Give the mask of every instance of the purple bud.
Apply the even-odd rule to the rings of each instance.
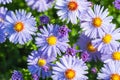
[[[11,80],[23,80],[23,76],[21,72],[14,70],[11,78],[13,79]]]
[[[120,0],[115,0],[113,3],[117,10],[118,8],[120,11]]]
[[[49,21],[49,17],[45,15],[44,15],[40,17],[40,20],[42,24],[48,24],[50,20]]]
[[[97,70],[94,66],[91,70],[92,73],[97,73]]]
[[[83,52],[82,51],[81,57],[84,62],[85,62],[89,61],[89,53],[88,55],[87,51]]]
[[[39,80],[39,76],[37,74],[33,74],[32,76],[33,80]]]
[[[43,26],[41,24],[38,28],[38,30],[43,29]]]

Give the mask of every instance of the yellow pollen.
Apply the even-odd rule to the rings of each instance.
[[[65,76],[68,80],[72,80],[75,76],[76,75],[75,71],[71,69],[67,69],[65,72]]]
[[[101,27],[102,22],[101,18],[97,17],[95,18],[93,18],[92,22],[93,26],[97,28]]]
[[[118,74],[112,74],[110,80],[120,80],[120,75]]]
[[[87,50],[90,52],[96,52],[97,50],[91,43],[90,41],[87,45]]]
[[[68,4],[68,9],[71,11],[75,11],[78,7],[78,6],[77,2],[73,1],[70,1]]]
[[[57,42],[57,38],[54,36],[49,36],[47,39],[48,44],[51,45],[51,46],[56,44]]]
[[[112,38],[113,37],[109,34],[106,34],[102,39],[102,40],[105,44],[109,44],[111,42]]]
[[[112,54],[112,58],[115,60],[120,60],[120,52],[115,52]]]
[[[38,61],[38,65],[41,66],[47,65],[46,64],[46,60],[44,59],[39,59]]]
[[[18,32],[22,31],[24,28],[24,26],[22,22],[18,22],[14,25],[14,29]]]

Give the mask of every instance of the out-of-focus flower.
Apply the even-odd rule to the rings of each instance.
[[[43,55],[50,56],[48,57],[52,56],[56,57],[58,52],[59,55],[61,55],[61,51],[64,52],[67,50],[68,46],[69,46],[67,42],[69,42],[68,37],[61,37],[63,38],[59,37],[58,30],[60,26],[58,25],[54,25],[50,24],[52,25],[47,25],[47,27],[43,26],[43,29],[40,29],[40,31],[41,33],[36,34],[39,35],[35,38],[37,46],[41,48],[40,49],[43,51]]]
[[[91,7],[88,11],[87,9],[86,15],[85,13],[81,19],[81,29],[82,27],[85,32],[85,36],[86,35],[91,38],[95,38],[102,37],[104,33],[105,30],[108,30],[106,29],[110,27],[108,26],[112,20],[114,18],[112,16],[108,16],[109,12],[108,13],[108,9],[105,9],[104,11],[104,7],[102,7],[99,5],[95,5],[94,8],[94,12]]]
[[[52,8],[52,3],[53,5],[54,0],[25,0],[28,6],[29,6],[33,9],[35,9],[39,12],[43,12],[49,9],[50,8]]]
[[[67,22],[70,22],[74,24],[78,24],[77,23],[78,18],[82,15],[81,14],[85,12],[91,4],[90,2],[83,0],[57,0],[55,8],[59,10],[57,13],[59,17],[60,15],[60,19],[64,20],[63,21],[67,20]]]
[[[82,52],[88,51],[87,52],[89,55],[89,61],[93,60],[97,61],[98,58],[100,61],[101,57],[101,53],[97,50],[98,49],[94,47],[96,46],[93,46],[92,42],[91,44],[92,39],[90,39],[90,38],[86,36],[82,33],[79,38],[77,43],[80,48],[81,51],[82,49]],[[84,56],[87,54],[83,54],[83,57],[87,57],[88,56]]]
[[[113,3],[116,9],[120,10],[120,0],[115,0]]]
[[[35,26],[36,25],[35,18],[30,14],[32,13],[26,13],[26,11],[24,10],[16,10],[15,13],[11,11],[12,12],[9,12],[6,16],[5,31],[8,35],[8,37],[10,41],[11,42],[17,44],[15,43],[24,44],[29,41],[32,40],[32,36],[30,35],[35,35],[36,30],[37,30]]]
[[[106,64],[103,65],[105,66],[101,68],[100,73],[98,73],[98,75],[97,79],[102,80],[120,80],[120,62],[118,61],[112,61]]]
[[[11,78],[13,80],[23,80],[23,76],[21,72],[14,70]]]
[[[88,68],[84,62],[80,59],[79,59],[74,56],[75,57],[69,56],[65,55],[67,56],[62,56],[64,57],[60,58],[60,62],[56,62],[55,66],[53,66],[53,73],[52,71],[53,75],[52,76],[53,80],[87,80],[88,78],[85,74],[89,73],[86,71]]]

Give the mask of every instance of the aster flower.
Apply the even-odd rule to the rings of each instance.
[[[98,73],[98,75],[97,79],[102,80],[120,80],[120,62],[118,61],[112,61],[106,64],[103,65],[105,66],[101,68],[100,73]]]
[[[44,26],[42,30],[41,28],[40,31],[41,33],[36,34],[39,36],[35,38],[37,46],[41,48],[40,49],[43,51],[43,55],[49,56],[53,56],[56,57],[58,52],[59,55],[61,55],[61,51],[64,52],[66,51],[69,45],[67,44],[68,40],[69,42],[68,37],[63,37],[61,38],[58,33],[59,25],[54,25],[50,24],[52,25],[47,25],[47,27]]]
[[[52,8],[52,3],[53,5],[54,0],[25,0],[28,6],[29,6],[33,9],[35,9],[39,12],[43,12],[49,9],[50,8]]]
[[[79,38],[77,43],[80,48],[80,51],[81,49],[83,53],[84,52],[86,51],[89,55],[89,60],[95,60],[95,62],[98,58],[100,61],[101,54],[97,49],[96,47],[95,49],[95,45],[94,47],[91,42],[93,40],[88,37],[83,34],[85,33],[82,33]]]
[[[17,44],[15,43],[23,44],[29,41],[30,40],[32,40],[32,36],[30,35],[35,35],[36,28],[35,25],[36,24],[35,19],[31,14],[32,13],[26,13],[26,11],[24,10],[16,10],[15,13],[13,12],[12,11],[7,14],[6,19],[5,28],[6,30],[5,31],[8,35],[8,37],[10,41],[11,42]]]
[[[35,73],[38,77],[42,77],[43,79],[47,78],[51,76],[51,71],[50,66],[51,68],[51,62],[55,60],[56,59],[51,57],[47,57],[43,55],[42,56],[42,51],[38,50],[40,51],[32,51],[30,56],[29,54],[27,61],[28,63],[28,70],[31,72],[32,76],[33,74],[35,78],[35,75],[34,75]]]
[[[60,62],[56,62],[55,66],[53,66],[53,73],[52,71],[53,75],[52,76],[53,80],[87,80],[88,78],[85,74],[89,73],[86,71],[88,68],[84,62],[80,59],[79,59],[74,56],[75,57],[69,56],[62,56],[64,57],[60,58]]]
[[[90,2],[83,0],[57,0],[55,8],[59,10],[57,13],[59,17],[60,15],[60,20],[61,18],[64,22],[66,19],[68,23],[69,21],[74,24],[77,24],[77,19],[78,21],[77,17],[78,19],[80,15],[81,17],[81,14],[85,12],[91,4]]]
[[[113,3],[116,9],[120,10],[120,0],[115,0]]]
[[[84,31],[85,29],[85,35],[86,35],[91,38],[93,38],[102,37],[104,33],[105,29],[106,31],[108,27],[108,23],[109,25],[113,18],[112,16],[108,16],[109,12],[108,13],[108,9],[105,9],[104,11],[104,7],[102,7],[99,5],[95,5],[94,8],[94,12],[91,7],[87,12],[86,11],[86,15],[85,13],[81,19],[81,29],[82,27]]]
[[[101,59],[102,61],[106,63],[110,61],[120,61],[120,47],[117,48],[117,49],[110,51],[106,53],[102,54]]]
[[[23,80],[23,76],[21,72],[14,70],[11,78],[13,80]]]
[[[7,4],[12,2],[12,0],[0,0],[0,4]]]
[[[106,27],[111,27],[109,28],[105,31],[103,36],[100,38],[98,38],[92,41],[93,46],[95,46],[98,50],[99,51],[102,53],[107,53],[108,51],[108,53],[113,50],[117,49],[117,46],[118,48],[120,44],[119,41],[116,41],[120,39],[120,28],[115,29],[115,25],[113,24],[108,24],[110,25]]]
[[[48,16],[44,15],[42,16],[40,16],[40,20],[42,24],[48,24],[49,22],[50,21]]]

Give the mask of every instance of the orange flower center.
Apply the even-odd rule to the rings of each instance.
[[[14,25],[14,29],[18,32],[22,31],[24,28],[24,24],[22,22],[18,22]]]
[[[65,77],[70,80],[74,78],[76,74],[74,70],[70,69],[67,69],[65,72]]]
[[[106,34],[102,39],[102,40],[105,44],[109,44],[111,42],[112,38],[113,37],[109,34]]]
[[[115,60],[120,60],[120,52],[116,51],[118,52],[114,52],[112,55],[112,58]]]
[[[97,50],[91,43],[90,41],[87,45],[87,50],[90,52],[96,52]]]
[[[70,1],[67,6],[69,7],[67,8],[71,11],[75,11],[78,7],[78,6],[77,2],[73,1]]]
[[[118,74],[112,74],[110,80],[120,80],[120,75]]]
[[[97,17],[95,18],[93,18],[92,22],[93,26],[97,28],[101,27],[102,23],[102,22],[101,18]]]

